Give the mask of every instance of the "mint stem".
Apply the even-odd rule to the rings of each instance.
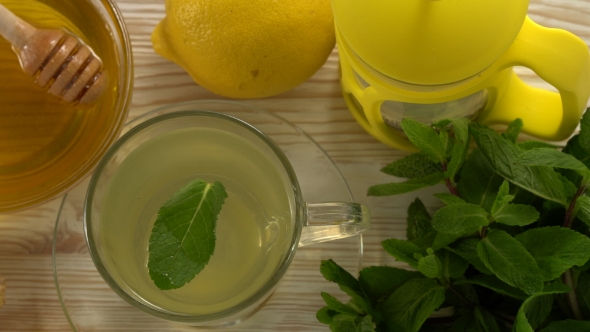
[[[585,192],[586,188],[585,186],[580,186],[571,201],[566,212],[564,224],[565,229],[566,228],[571,228],[573,222],[574,216],[573,214],[577,199],[580,196]]]
[[[483,239],[487,236],[487,234],[488,226],[485,226],[481,228],[480,233],[480,238]]]
[[[459,197],[459,194],[457,189],[454,185],[450,178],[446,177],[448,178],[445,178],[445,183],[450,193],[455,196]],[[447,168],[447,164],[445,163],[441,163],[443,172],[445,172],[446,174]]]
[[[583,319],[578,302],[572,275],[571,269],[568,269],[562,276],[562,282],[572,289],[566,294],[566,298],[569,305],[574,315],[575,319],[579,320]],[[574,217],[574,211],[577,200],[586,190],[586,186],[582,185],[578,189],[569,205],[565,215],[564,226],[566,228],[571,228],[573,223]]]
[[[562,276],[562,280],[565,284],[571,288],[570,292],[566,293],[566,297],[570,307],[573,313],[576,320],[583,320],[583,315],[582,315],[575,291],[571,269],[568,269]]]

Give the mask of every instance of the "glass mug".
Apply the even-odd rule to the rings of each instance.
[[[85,235],[93,262],[106,283],[122,298],[134,306],[159,318],[195,326],[225,326],[234,324],[254,313],[273,291],[291,263],[297,247],[356,235],[368,228],[370,221],[368,209],[362,204],[343,202],[309,204],[303,201],[298,181],[291,165],[282,151],[270,138],[253,126],[235,117],[215,112],[189,110],[164,114],[148,120],[131,129],[114,144],[99,164],[91,180],[85,205],[84,220]],[[224,184],[228,195],[217,222],[217,245],[209,263],[191,282],[178,289],[162,291],[150,279],[147,268],[148,241],[158,210],[171,195],[189,182],[198,178],[210,182],[218,180]]]

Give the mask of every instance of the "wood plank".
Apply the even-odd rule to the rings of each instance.
[[[373,184],[399,180],[378,172],[382,166],[407,154],[389,148],[368,135],[354,120],[340,95],[338,67],[338,51],[336,47],[324,66],[310,79],[292,90],[271,98],[246,101],[281,116],[300,127],[321,145],[334,160],[347,181],[356,200],[370,207],[373,218],[372,228],[364,234],[364,265],[384,264],[400,266],[381,249],[380,242],[390,237],[403,238],[405,234],[405,221],[407,205],[416,197],[420,197],[432,212],[440,204],[431,194],[443,188],[429,189],[396,197],[366,197],[366,189]],[[51,249],[55,221],[61,200],[57,199],[45,204],[17,213],[0,215],[0,272],[7,280],[7,303],[0,311],[0,331],[68,331],[70,327],[62,311],[53,280]],[[135,67],[135,88],[129,120],[164,104],[199,99],[226,99],[215,95],[196,85],[180,67],[161,58],[152,49],[150,35],[154,27],[164,15],[164,0],[117,0],[129,30],[133,47]],[[315,320],[315,312],[322,304],[319,292],[325,290],[340,294],[333,286],[323,281],[317,271],[318,261],[309,248],[308,256],[301,250],[302,262],[296,262],[276,294],[266,304],[265,309],[236,329],[244,331],[327,331],[325,327]],[[590,45],[590,0],[532,0],[529,11],[532,18],[541,25],[569,29]],[[88,297],[100,303],[105,311],[115,315],[119,313],[119,307],[100,300],[106,298],[108,291],[87,261],[80,261],[80,270],[74,269],[64,277],[74,286],[77,280],[90,280],[97,286],[89,289],[80,288],[70,305],[81,305]],[[65,232],[59,247],[73,264],[84,254],[85,246],[79,234]],[[519,68],[518,72],[530,84],[551,88],[530,71]],[[133,329],[133,324],[121,323],[112,326],[112,330]],[[333,258],[350,265],[348,258],[334,250]],[[299,287],[300,281],[307,281],[310,287]],[[161,331],[162,325],[155,324],[152,331]],[[82,211],[77,211],[77,218],[81,218]],[[184,330],[176,325],[172,330]],[[140,315],[136,319],[140,321],[145,318]]]

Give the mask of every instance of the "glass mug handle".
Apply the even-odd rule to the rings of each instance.
[[[507,123],[516,118],[521,118],[524,124],[523,131],[531,135],[542,139],[555,140],[567,139],[577,126],[590,96],[590,56],[587,45],[578,37],[564,30],[546,28],[535,23],[527,16],[519,34],[501,61],[504,68],[510,68],[514,66],[524,66],[530,68],[541,78],[556,88],[559,93],[527,85],[511,69],[506,80],[495,84],[498,92],[497,100],[491,111],[477,120],[484,123]]]
[[[315,203],[313,204],[305,203],[305,212],[307,221],[302,230],[300,240],[298,245],[301,246],[349,237],[359,234],[369,228],[370,222],[370,216],[368,208],[364,205],[356,203],[346,202],[331,202],[329,203]]]

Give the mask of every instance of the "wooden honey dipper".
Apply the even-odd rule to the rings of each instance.
[[[57,29],[38,29],[16,16],[0,3],[0,34],[11,43],[20,60],[21,65],[26,73],[35,79],[35,83],[69,103],[89,104],[95,101],[103,92],[106,82],[106,75],[103,71],[101,61],[88,46],[75,36],[65,31]]]

